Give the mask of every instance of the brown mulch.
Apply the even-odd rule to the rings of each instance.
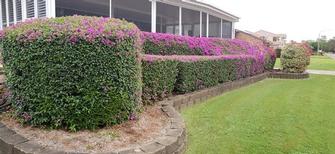
[[[123,149],[139,145],[150,141],[160,136],[164,135],[164,129],[167,125],[168,119],[158,106],[154,106],[152,107],[147,107],[143,113],[142,113],[137,121],[130,121],[120,125],[115,126],[94,131],[82,131],[73,133],[60,130],[48,130],[36,128],[29,127],[25,127],[9,116],[5,114],[0,115],[0,121],[6,125],[10,128],[14,130],[19,134],[27,138],[51,149],[57,150],[62,149],[67,152],[85,152],[92,153],[103,152],[107,152],[118,149]]]

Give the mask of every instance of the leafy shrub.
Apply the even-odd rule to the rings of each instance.
[[[221,83],[238,80],[239,79],[244,78],[260,73],[264,71],[264,67],[259,67],[255,58],[251,56],[219,56],[205,57],[201,56],[192,58],[191,56],[189,60],[181,60],[178,66],[179,72],[176,85],[175,91],[179,93],[186,93],[191,92],[202,89],[215,86]],[[262,70],[256,70],[260,68]]]
[[[310,55],[306,49],[302,46],[297,44],[292,44],[285,46],[282,51],[281,60],[281,64],[284,72],[293,73],[303,73],[306,69],[310,62]]]
[[[275,53],[272,48],[270,48],[263,44],[252,44],[245,41],[239,40],[235,40],[216,38],[203,38],[183,36],[174,35],[170,34],[152,33],[143,32],[142,37],[144,41],[143,45],[143,49],[146,54],[159,55],[198,55],[211,56],[234,55],[248,55],[255,56],[259,59],[263,59],[265,69],[269,70],[273,69],[276,57]]]
[[[148,89],[150,90],[144,90],[144,94],[149,96],[153,93],[151,89],[164,89],[154,83],[163,83],[163,85],[169,83],[176,82],[174,88],[174,92],[179,93],[186,93],[195,91],[201,89],[210,87],[215,86],[221,83],[232,81],[247,77],[264,72],[264,67],[263,61],[258,61],[256,57],[250,56],[239,56],[235,55],[219,56],[180,56],[176,55],[168,56],[146,55],[145,61],[154,62],[161,62],[157,64],[153,63],[155,68],[155,64],[160,67],[153,70],[149,69],[153,69],[144,65],[144,84],[149,83],[144,89]],[[176,76],[175,65],[177,64],[178,75]],[[158,81],[165,78],[169,82]],[[168,89],[172,88],[172,84],[169,84]],[[150,75],[145,75],[148,71]],[[166,65],[170,62],[170,66]],[[162,95],[162,92],[157,93]],[[167,75],[163,73],[168,72]],[[146,78],[145,76],[151,76]],[[152,79],[155,82],[151,82]]]
[[[4,61],[8,85],[13,95],[13,105],[18,116],[27,123],[36,126],[45,126],[53,128],[63,128],[75,131],[81,129],[94,129],[103,126],[117,124],[127,120],[135,112],[141,101],[141,81],[140,52],[141,42],[139,29],[134,25],[121,20],[92,17],[75,16],[52,19],[40,19],[18,24],[2,31]]]
[[[142,97],[145,104],[151,104],[157,101],[159,101],[166,97],[171,96],[175,85],[178,72],[177,68],[178,62],[174,60],[168,60],[158,56],[145,55],[142,63],[143,71],[143,93]]]

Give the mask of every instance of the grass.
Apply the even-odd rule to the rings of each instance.
[[[317,70],[330,70],[335,71],[335,60],[330,58],[326,56],[312,56],[311,59],[311,63],[309,67],[308,68],[308,69]],[[277,59],[276,63],[275,68],[281,68],[280,59],[281,58],[277,58]]]
[[[227,93],[209,100],[205,103],[183,110],[182,114],[186,122],[188,134],[188,145],[187,154],[213,154],[220,153],[239,154],[250,153],[265,154],[269,153],[273,154],[290,153],[298,154],[307,153],[335,153],[335,101],[335,95],[333,94],[335,87],[335,77],[331,76],[326,76],[312,75],[310,79],[306,80],[290,80],[268,79],[247,87]]]

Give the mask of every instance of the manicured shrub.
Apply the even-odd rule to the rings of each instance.
[[[203,38],[183,36],[168,34],[154,33],[150,33],[144,32],[142,36],[143,40],[144,40],[143,49],[146,54],[161,55],[200,55],[211,56],[234,55],[250,55],[255,56],[264,61],[264,65],[265,69],[269,70],[273,69],[276,57],[274,50],[270,48],[263,44],[252,44],[245,41],[235,39],[235,40],[216,38]]]
[[[162,56],[145,55],[142,63],[143,71],[143,93],[142,97],[145,104],[152,104],[165,98],[172,95],[176,81],[178,73],[177,66],[178,66],[178,62],[174,60],[164,59]]]
[[[54,128],[63,128],[75,131],[81,129],[94,129],[103,126],[117,124],[129,119],[141,104],[141,65],[140,51],[141,43],[139,30],[135,25],[122,20],[92,17],[74,16],[51,19],[39,19],[21,23],[6,29],[2,32],[3,48],[3,54],[8,86],[12,92],[13,98],[12,102],[17,114],[25,123],[37,126],[44,126]]]
[[[281,64],[284,72],[293,73],[303,73],[306,69],[309,64],[310,60],[310,55],[306,49],[302,46],[298,44],[291,44],[286,46],[285,46],[282,51],[281,60]]]
[[[149,72],[150,76],[150,77],[145,78],[149,75],[145,75],[144,76],[144,84],[149,83],[144,89],[150,89],[148,90],[144,90],[144,96],[146,95],[150,97],[151,93],[155,93],[150,90],[153,89],[165,89],[153,84],[158,82],[163,85],[169,83],[176,82],[174,89],[174,92],[179,93],[185,93],[192,92],[197,90],[215,86],[221,83],[232,81],[247,77],[264,72],[263,61],[258,61],[256,57],[250,56],[240,56],[236,55],[216,56],[183,56],[179,55],[165,56],[145,55],[145,61],[153,62],[173,62],[178,62],[169,66],[165,64],[161,63],[156,64],[154,63],[151,64],[158,65],[162,65],[165,67],[160,66],[160,68],[155,68],[156,66],[153,68],[147,67],[145,63],[143,67],[149,69],[144,69],[144,73]],[[177,63],[178,74],[176,77],[175,67]],[[157,80],[165,78],[168,82],[159,81]],[[164,74],[164,71],[168,72],[168,74]],[[173,80],[175,76],[177,81]],[[172,86],[165,86],[170,88]],[[170,77],[167,75],[170,74]],[[162,92],[157,93],[161,94]],[[154,80],[154,82],[150,81]]]
[[[202,89],[215,86],[221,83],[238,80],[239,79],[244,78],[260,73],[264,71],[264,67],[259,67],[255,58],[251,56],[210,56],[212,57],[200,56],[195,57],[190,56],[189,59],[185,59],[180,60],[178,67],[179,72],[175,89],[176,93],[186,93],[191,92]],[[262,70],[256,70],[260,68]]]

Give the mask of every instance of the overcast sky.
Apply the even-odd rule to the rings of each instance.
[[[288,40],[294,40],[298,41],[305,40],[316,39],[321,31],[321,35],[328,35],[328,38],[335,36],[335,0],[201,0],[220,8],[241,18],[239,23],[238,21],[235,27],[241,30],[256,31],[261,29],[276,33],[284,33],[288,35]]]

